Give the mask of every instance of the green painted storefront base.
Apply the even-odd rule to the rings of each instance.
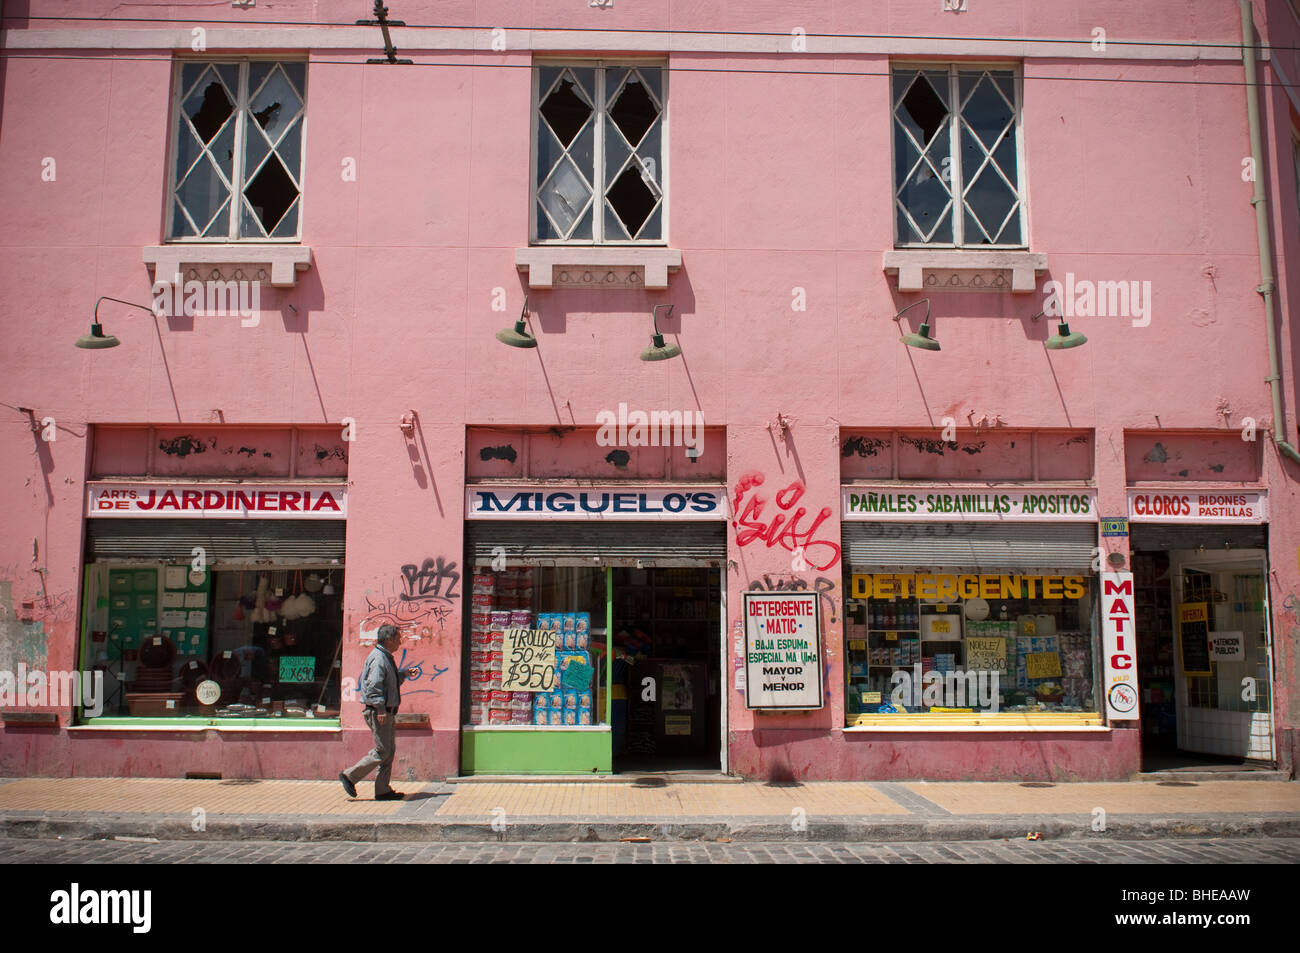
[[[612,773],[612,735],[610,729],[596,727],[567,730],[563,728],[536,728],[521,726],[517,728],[467,729],[462,732],[462,753],[461,770],[465,775],[480,774],[573,774],[577,775],[608,774]]]

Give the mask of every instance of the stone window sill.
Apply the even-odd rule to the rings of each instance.
[[[205,244],[176,243],[162,246],[146,246],[143,250],[143,259],[146,264],[154,266],[155,281],[170,285],[178,274],[184,280],[247,280],[268,281],[274,287],[292,288],[296,284],[297,272],[309,269],[312,263],[311,247],[297,244],[263,244],[247,243]]]
[[[681,268],[682,255],[680,250],[659,246],[594,246],[548,245],[515,249],[516,267],[527,274],[530,289],[575,288],[606,290],[617,288],[659,290],[668,288],[668,274]]]
[[[896,275],[899,292],[980,291],[1031,293],[1036,289],[1037,275],[1047,270],[1047,254],[1021,251],[939,249],[886,250],[883,254],[883,270],[888,275]]]

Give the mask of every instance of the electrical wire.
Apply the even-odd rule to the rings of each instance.
[[[1021,80],[1027,82],[1049,81],[1062,82],[1192,86],[1246,86],[1246,80],[1222,80],[1124,77],[1024,76],[1022,71]],[[888,78],[894,75],[892,71],[802,70],[720,68],[669,66],[672,74],[694,73],[752,75],[801,75],[823,77],[867,77]],[[171,63],[178,60],[171,56],[137,56],[103,55],[106,51],[89,51],[84,54],[48,54],[25,50],[0,51],[0,59],[78,60],[96,62],[148,62]],[[404,64],[401,68],[436,67],[462,69],[467,68],[485,68],[533,70],[537,63],[427,62],[410,64]],[[390,65],[386,63],[369,64],[361,60],[329,60],[312,58],[307,63],[312,67],[330,65],[384,68]],[[223,50],[212,53],[207,60],[216,61],[239,58],[240,52]],[[1255,84],[1263,88],[1293,88],[1295,84],[1265,81]],[[1231,60],[1197,63],[1202,66],[1216,63],[1231,67],[1239,67],[1241,63]],[[479,56],[482,51],[465,51]]]

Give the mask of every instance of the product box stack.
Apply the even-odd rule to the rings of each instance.
[[[1092,707],[1091,655],[1088,636],[1078,632],[1058,633],[1062,662],[1062,682],[1064,704],[1068,707],[1083,706]]]
[[[478,725],[530,724],[533,692],[504,692],[501,687],[504,664],[504,631],[508,628],[531,628],[532,569],[498,572],[478,572],[472,576],[469,697],[470,701],[470,723]]]
[[[590,639],[590,612],[576,613],[543,613],[538,616],[538,628],[555,633],[556,657],[555,681],[549,692],[535,694],[532,700],[532,723],[538,725],[575,727],[593,724],[593,698],[592,683],[594,672],[591,668]]]

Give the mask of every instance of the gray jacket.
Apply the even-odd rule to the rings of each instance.
[[[377,643],[365,661],[359,685],[363,705],[384,710],[396,710],[400,704],[400,685],[405,679],[405,675],[398,670],[391,654]]]

